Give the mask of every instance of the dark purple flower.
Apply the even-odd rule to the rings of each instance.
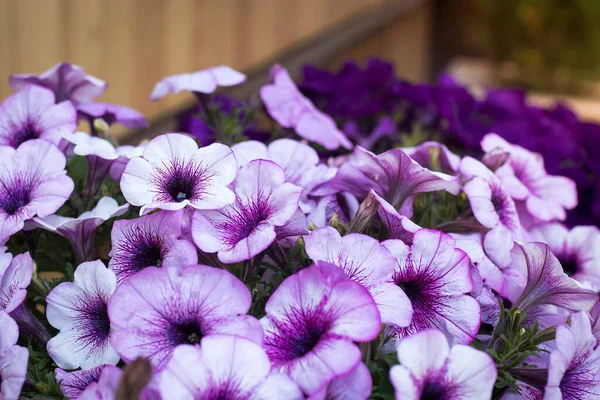
[[[14,90],[19,90],[28,84],[32,84],[50,89],[54,92],[57,104],[69,99],[74,105],[91,102],[93,98],[97,97],[103,93],[107,88],[107,83],[91,75],[86,75],[83,69],[79,66],[67,63],[59,63],[47,71],[39,75],[31,74],[14,74],[10,76],[9,83]]]
[[[302,188],[286,181],[284,172],[275,162],[261,159],[252,161],[240,169],[233,184],[236,198],[234,203],[219,210],[199,210],[194,213],[192,227],[192,235],[195,243],[203,251],[210,253],[218,252],[219,260],[225,263],[233,263],[249,259],[267,249],[276,239],[276,227],[282,227],[292,218],[298,209],[298,203]]]
[[[395,271],[389,280],[403,289],[412,304],[413,312],[410,324],[405,327],[390,325],[386,330],[391,339],[387,346],[388,351],[398,342],[415,333],[432,328],[440,329],[446,336],[450,343],[469,344],[475,337],[479,329],[481,312],[478,302],[468,294],[473,288],[471,273],[471,264],[466,253],[456,247],[453,237],[438,231],[422,229],[414,234],[413,242],[410,247],[399,240],[388,240],[383,243],[396,259]]]
[[[319,111],[298,89],[285,68],[275,64],[271,71],[273,83],[263,86],[260,91],[260,96],[270,116],[284,128],[294,128],[298,135],[310,141],[318,143],[330,150],[335,150],[341,146],[351,150],[353,146],[344,133],[338,129],[334,121],[330,116]]]
[[[303,400],[304,396],[296,384],[286,375],[279,373],[271,373],[271,367],[268,356],[260,345],[242,337],[231,335],[212,335],[202,339],[199,345],[182,345],[177,347],[165,369],[161,372],[159,386],[163,398],[184,399],[270,400]]]
[[[248,338],[261,345],[263,336],[260,323],[253,317],[246,314],[251,304],[251,293],[241,281],[227,271],[202,265],[192,265],[185,268],[162,268],[148,267],[121,283],[110,300],[108,310],[111,324],[115,329],[111,341],[117,351],[127,363],[138,357],[147,357],[156,368],[163,369],[169,361],[175,348],[182,344],[198,344],[204,336],[219,334],[234,334]]]
[[[109,341],[112,335],[111,324],[108,317],[107,304],[116,287],[116,278],[113,272],[105,267],[100,260],[81,264],[75,271],[74,282],[66,282],[58,285],[47,296],[46,316],[49,323],[60,331],[57,335],[48,342],[47,349],[48,353],[59,368],[74,369],[80,367],[88,369],[104,364],[118,364],[119,356]]]
[[[400,365],[393,366],[390,371],[390,380],[394,386],[397,399],[416,400],[442,399],[465,400],[487,399],[491,398],[497,376],[496,366],[492,358],[486,353],[464,345],[457,344],[450,346],[446,338],[442,332],[433,329],[417,333],[403,340],[397,347],[397,354]]]
[[[286,279],[270,297],[265,307],[266,315],[262,320],[265,333],[264,347],[271,361],[274,370],[283,372],[290,376],[306,394],[311,395],[333,380],[348,373],[360,362],[361,352],[353,342],[366,342],[374,339],[380,332],[380,320],[376,305],[366,289],[359,284],[347,278],[340,269],[330,264],[306,268]]]
[[[148,125],[143,115],[131,108],[124,106],[115,104],[97,102],[89,103],[78,105],[78,115],[83,118],[89,121],[92,126],[94,119],[99,118],[104,120],[109,125],[118,123],[130,129],[135,129],[147,127]]]
[[[24,226],[25,221],[35,216],[45,217],[57,211],[64,203],[72,193],[74,186],[73,181],[67,176],[65,171],[66,159],[62,152],[50,142],[34,139],[24,143],[17,149],[6,146],[0,146],[0,243],[4,243],[11,235],[21,230]]]
[[[23,89],[6,98],[0,107],[0,145],[16,148],[24,142],[34,139],[42,139],[57,145],[59,144],[63,133],[72,133],[76,128],[76,111],[70,102],[55,104],[54,94],[49,90],[35,85],[26,85]]]
[[[226,187],[234,180],[237,170],[237,165],[234,154],[229,147],[216,143],[200,149],[192,138],[181,134],[167,133],[153,139],[144,148],[143,157],[132,157],[122,175],[121,182],[121,190],[129,203],[141,207],[140,214],[142,215],[154,209],[177,210],[189,206],[196,209],[218,209],[234,202],[234,193]]]
[[[111,233],[112,250],[108,255],[112,257],[109,263],[109,268],[115,272],[119,284],[130,276],[150,266],[163,267],[181,267],[198,263],[197,250],[191,242],[181,239],[183,210],[173,211],[161,211],[131,220],[121,220],[114,223]]]
[[[94,238],[97,228],[103,223],[113,217],[121,215],[128,211],[129,204],[118,206],[117,201],[110,197],[103,197],[98,202],[95,208],[90,211],[86,211],[76,218],[65,217],[54,214],[44,217],[35,217],[29,225],[39,227],[58,234],[65,237],[69,242],[74,252],[77,263],[80,264],[94,259]]]

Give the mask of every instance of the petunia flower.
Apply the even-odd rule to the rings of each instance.
[[[13,258],[12,254],[6,251],[6,247],[0,246],[0,310],[10,313],[19,307],[25,299],[27,292],[27,288],[31,281],[34,268],[34,264],[29,252],[17,255]]]
[[[111,365],[106,365],[100,372],[100,374],[96,381],[89,384],[77,400],[113,400],[116,398],[117,390],[123,376],[123,371],[118,367]],[[143,391],[140,395],[140,400],[158,400],[158,398],[146,397]]]
[[[389,350],[400,340],[418,332],[432,328],[440,329],[451,343],[468,344],[476,337],[480,324],[480,307],[477,301],[467,294],[473,289],[469,258],[466,253],[456,247],[455,240],[450,236],[441,232],[425,229],[421,229],[414,234],[412,246],[408,246],[399,240],[388,240],[382,243],[396,259],[396,269],[390,281],[403,289],[412,304],[413,312],[410,324],[406,327],[390,325],[385,331],[391,338],[385,349]]]
[[[374,154],[362,148],[357,146],[351,159],[340,167],[335,177],[316,188],[314,194],[319,195],[333,194],[339,192],[348,192],[353,194],[361,201],[365,199],[371,189],[392,205],[396,210],[400,210],[409,198],[416,193],[444,190],[456,195],[460,189],[460,183],[458,177],[431,171],[421,166],[398,148],[393,149],[379,155]]]
[[[512,145],[497,135],[488,133],[481,142],[482,148],[486,153],[499,150],[507,151],[510,155],[507,162],[495,171],[514,200],[524,201],[528,212],[539,221],[565,220],[566,216],[566,211],[574,208],[578,203],[576,185],[571,179],[565,177],[548,175],[544,167],[543,159],[540,154],[531,152],[520,146]]]
[[[460,157],[449,150],[444,144],[433,141],[426,141],[417,146],[408,148],[409,147],[402,148],[405,154],[406,154],[422,166],[429,169],[449,173],[454,173],[458,172],[461,161]]]
[[[55,368],[55,378],[57,383],[58,383],[63,394],[70,399],[75,400],[79,398],[86,389],[89,386],[99,380],[101,373],[105,367],[109,366],[109,364],[105,364],[86,370],[80,370],[69,372],[63,370],[59,368]]]
[[[47,303],[46,314],[48,322],[60,332],[48,342],[47,351],[58,367],[69,369],[81,368],[88,369],[104,364],[116,365],[119,360],[119,356],[113,347],[110,341],[113,334],[107,311],[107,303],[116,288],[116,278],[113,272],[105,267],[100,260],[81,264],[75,269],[74,282],[61,283],[52,290],[46,298]]]
[[[191,242],[181,239],[183,210],[176,211],[161,211],[144,216],[137,219],[116,221],[111,232],[111,240],[112,248],[109,254],[112,258],[109,263],[109,268],[115,272],[119,284],[130,276],[150,266],[163,267],[174,267],[185,266],[198,263],[197,250]]]
[[[284,171],[272,161],[260,159],[252,161],[240,169],[233,184],[236,197],[234,203],[219,210],[198,210],[193,214],[192,233],[194,241],[201,250],[210,253],[218,253],[219,261],[226,263],[233,263],[249,259],[267,249],[276,239],[276,227],[284,226],[292,217],[298,209],[298,202],[303,188],[285,181]]]
[[[294,128],[297,134],[305,139],[319,144],[330,150],[334,150],[341,146],[351,150],[353,146],[344,133],[338,129],[334,121],[331,117],[317,109],[310,100],[305,97],[298,89],[285,68],[275,64],[271,71],[272,84],[267,84],[260,89],[260,96],[270,116],[284,128]]]
[[[308,256],[317,264],[321,261],[332,264],[340,268],[348,278],[362,285],[368,290],[378,307],[383,323],[404,327],[410,323],[412,315],[411,302],[401,288],[391,281],[396,265],[396,261],[390,252],[377,240],[367,235],[352,233],[341,237],[337,230],[328,226],[313,231],[305,237],[305,249]]]
[[[54,214],[44,217],[35,217],[29,226],[37,226],[65,237],[69,242],[74,252],[77,264],[94,260],[94,238],[97,228],[103,223],[113,217],[123,215],[128,209],[129,205],[125,204],[121,206],[118,205],[117,201],[110,197],[103,197],[98,202],[95,208],[90,211],[86,211],[76,218],[65,217]]]
[[[367,366],[361,362],[348,373],[333,380],[326,386],[309,398],[309,400],[317,400],[321,399],[334,400],[359,400],[368,399],[371,395],[373,384],[371,375]]]
[[[155,85],[150,98],[155,101],[165,96],[170,92],[175,93],[182,91],[188,91],[206,94],[211,94],[219,87],[227,87],[237,85],[245,81],[246,77],[245,75],[227,66],[222,65],[191,73],[185,73],[166,77]]]
[[[72,152],[77,155],[86,157],[87,161],[87,168],[86,183],[83,195],[85,206],[93,198],[100,188],[109,171],[112,163],[119,157],[114,147],[109,141],[99,137],[96,137],[84,132],[76,132],[74,133],[63,134],[63,138],[72,145]]]
[[[422,228],[414,223],[406,216],[401,214],[393,208],[393,206],[380,196],[376,194],[374,190],[371,190],[371,193],[379,205],[377,212],[381,220],[388,231],[388,239],[399,239],[408,245],[412,244],[415,232]]]
[[[137,129],[147,127],[148,125],[143,115],[137,111],[129,107],[121,105],[98,102],[82,104],[78,105],[78,113],[79,117],[89,121],[90,125],[93,126],[93,121],[98,118],[104,120],[108,125],[112,125],[118,123],[130,129]]]
[[[341,222],[348,225],[356,215],[360,204],[354,195],[344,192],[340,192],[335,194],[321,197],[315,207],[307,217],[309,221],[319,227],[323,227],[328,225],[334,213]]]
[[[255,342],[262,343],[262,330],[259,322],[253,317],[246,314],[251,304],[251,293],[241,281],[227,271],[202,265],[192,265],[185,268],[161,268],[149,267],[125,280],[116,290],[110,302],[108,311],[111,323],[115,328],[112,342],[123,359],[128,362],[138,357],[147,357],[156,368],[163,369],[167,364],[175,348],[182,344],[198,344],[203,337],[216,334],[234,334],[246,337]]]
[[[134,157],[139,157],[143,156],[143,152],[146,144],[141,144],[137,146],[126,145],[118,146],[115,149],[118,157],[111,165],[109,173],[112,179],[118,182],[120,182],[123,173],[129,160]]]
[[[257,400],[304,399],[303,395],[296,384],[287,376],[280,373],[271,373],[271,366],[267,355],[261,346],[247,339],[232,335],[212,335],[202,339],[200,345],[181,345],[176,348],[171,359],[159,376],[159,389],[163,398],[185,399],[253,399]]]
[[[574,279],[582,283],[587,282],[597,291],[600,291],[600,230],[595,226],[579,226],[575,227],[570,230],[563,225],[557,222],[539,224],[530,229],[529,233],[534,240],[538,240],[548,244],[552,250],[553,254],[557,257],[564,271]]]
[[[189,206],[196,209],[218,209],[234,202],[234,193],[226,187],[234,180],[237,170],[237,165],[234,154],[229,147],[216,143],[200,149],[192,138],[181,134],[169,133],[156,137],[145,146],[142,157],[132,157],[121,177],[121,191],[130,204],[141,207],[140,214],[145,214],[153,209],[176,210]]]
[[[551,351],[548,369],[548,380],[544,392],[543,400],[552,400],[573,399],[590,400],[600,398],[600,350],[597,346],[597,340],[592,334],[589,317],[586,312],[579,312],[571,316],[572,321],[570,325],[562,325],[557,328],[556,335],[556,349]]]
[[[367,342],[373,340],[380,332],[380,320],[376,305],[366,289],[361,285],[347,278],[340,269],[329,263],[304,269],[286,279],[270,297],[265,307],[266,315],[262,320],[265,333],[264,347],[275,370],[283,372],[290,376],[307,395],[313,394],[335,379],[348,373],[360,362],[361,352],[353,342]]]
[[[490,230],[484,236],[483,246],[488,256],[499,266],[506,267],[511,263],[510,254],[515,240],[521,240],[521,228],[518,214],[513,200],[502,184],[499,178],[481,162],[471,157],[464,157],[459,166],[464,178],[471,179],[464,185],[464,190],[469,200],[473,214],[479,223]]]
[[[54,94],[49,90],[42,87],[31,85],[26,85],[23,89],[6,98],[0,107],[0,145],[18,148],[22,143],[34,139],[42,139],[58,145],[64,132],[71,133],[76,129],[76,110],[70,102],[55,104]]]
[[[17,324],[5,311],[0,311],[0,341],[0,397],[5,400],[16,400],[20,397],[21,390],[26,378],[28,367],[28,361],[29,353],[27,348],[16,345],[19,336],[19,332]]]
[[[73,181],[67,176],[65,171],[66,159],[60,150],[52,144],[42,140],[36,139],[25,142],[16,150],[10,147],[0,146],[0,243],[4,243],[11,235],[21,230],[24,226],[25,221],[36,216],[44,217],[57,211],[71,195],[74,187]]]
[[[538,306],[548,304],[563,308],[571,311],[590,310],[598,299],[598,295],[594,292],[584,288],[574,280],[565,274],[558,260],[553,254],[549,246],[542,243],[535,242],[521,245],[516,242],[511,253],[513,266],[527,276],[527,282],[519,297],[514,302],[514,306],[523,312],[528,312]]]
[[[474,348],[460,344],[450,345],[442,332],[432,329],[414,334],[400,342],[397,348],[397,354],[400,365],[393,366],[390,371],[390,379],[395,389],[396,399],[408,400],[431,399],[475,400],[491,398],[497,375],[496,367],[492,358],[487,354]]]
[[[325,180],[323,176],[327,174],[329,168],[323,164],[319,164],[320,160],[317,152],[307,144],[296,140],[284,138],[275,140],[267,146],[261,142],[255,141],[246,141],[233,145],[232,148],[238,162],[238,166],[241,167],[256,159],[263,159],[272,161],[279,165],[284,171],[286,181],[294,184],[303,188],[300,204],[302,209],[306,214],[314,210],[314,201],[311,201],[308,197],[313,187]]]
[[[85,74],[84,70],[79,66],[63,62],[56,65],[47,71],[39,75],[31,74],[14,74],[10,76],[9,83],[14,90],[19,90],[29,84],[32,84],[50,89],[54,92],[57,104],[66,100],[70,101],[76,105],[91,102],[93,98],[100,96],[108,87],[107,83],[93,76]]]

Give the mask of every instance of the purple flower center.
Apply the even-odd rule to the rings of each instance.
[[[114,269],[119,279],[124,279],[150,266],[162,267],[166,245],[163,237],[154,232],[145,231],[141,226],[137,226],[132,229],[124,232],[124,237],[116,245],[117,251],[118,267]]]
[[[189,322],[177,324],[173,324],[170,329],[168,335],[169,339],[176,345],[183,344],[198,344],[201,340],[204,335],[203,335],[201,327],[197,322],[193,321]]]
[[[10,143],[11,146],[16,149],[23,143],[30,140],[39,138],[39,134],[36,131],[31,124],[27,124],[24,126],[12,136]]]
[[[249,204],[244,204],[240,202],[238,208],[232,208],[229,212],[228,218],[219,224],[217,228],[224,233],[223,241],[229,248],[233,248],[238,243],[242,240],[250,236],[252,232],[256,229],[261,222],[266,220],[270,215],[270,206],[266,200],[262,200],[260,195],[257,201],[250,202]]]
[[[31,184],[27,180],[16,177],[14,182],[7,182],[0,180],[0,207],[7,215],[14,215],[23,207],[30,203]]]
[[[398,286],[403,289],[403,290],[412,303],[418,302],[421,300],[422,296],[421,286],[417,280],[413,280],[415,281],[401,282],[397,283]]]
[[[444,392],[443,386],[438,383],[434,382],[426,382],[424,386],[423,390],[421,394],[420,400],[446,400],[447,398]]]
[[[509,204],[509,200],[505,193],[504,193],[499,189],[493,187],[491,201],[494,208],[499,218],[501,223],[505,226],[511,224],[510,217],[510,213],[506,211],[508,211]]]
[[[92,355],[97,350],[103,349],[107,346],[110,333],[110,322],[107,307],[107,300],[103,294],[95,292],[90,294],[84,298],[79,298],[79,303],[77,307],[77,314],[75,327],[82,334],[79,338],[80,349],[87,349],[88,355]]]
[[[197,165],[192,162],[186,162],[176,159],[171,163],[156,171],[153,178],[156,187],[157,201],[166,203],[171,202],[181,202],[185,200],[191,201],[200,199],[204,195],[206,181],[211,177],[202,166]]]
[[[573,275],[578,272],[577,263],[577,261],[572,257],[560,257],[559,260],[564,271],[568,276]]]
[[[301,310],[294,308],[287,312],[283,320],[274,319],[273,324],[278,328],[265,338],[265,343],[269,357],[274,364],[283,364],[294,360],[303,357],[317,347],[323,337],[329,329],[330,322],[328,316],[324,314],[324,301],[315,310]]]

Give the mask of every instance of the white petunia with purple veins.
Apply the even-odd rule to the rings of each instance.
[[[118,364],[119,356],[111,344],[112,328],[108,316],[107,304],[116,287],[116,278],[113,272],[105,267],[100,260],[80,264],[75,271],[74,281],[62,283],[55,287],[46,298],[47,303],[46,314],[49,324],[61,331],[48,342],[47,349],[48,353],[59,368],[70,369],[80,368],[89,369],[104,364]]]
[[[69,242],[74,252],[77,264],[94,260],[94,238],[97,228],[103,223],[111,218],[122,215],[127,212],[129,205],[125,204],[121,206],[118,205],[117,201],[110,197],[103,197],[98,202],[95,208],[90,211],[86,211],[76,218],[65,217],[54,214],[44,217],[35,217],[30,225],[39,227],[58,234],[65,237]]]
[[[217,252],[220,262],[233,263],[249,259],[267,249],[275,240],[277,236],[276,228],[285,226],[297,212],[302,188],[286,181],[284,172],[278,165],[271,161],[261,159],[252,161],[240,169],[232,186],[236,196],[234,203],[219,210],[198,210],[193,214],[192,233],[194,241],[201,250],[210,253]]]
[[[396,268],[389,280],[403,289],[412,304],[413,312],[410,324],[405,327],[390,325],[386,328],[386,332],[391,338],[385,350],[390,352],[397,342],[421,331],[433,328],[441,330],[450,343],[469,344],[475,337],[480,327],[481,313],[479,303],[468,294],[473,288],[470,268],[472,264],[465,252],[457,248],[454,239],[450,236],[438,231],[422,229],[414,234],[412,246],[408,246],[400,240],[388,240],[382,243],[392,254],[396,261]]]
[[[354,369],[361,359],[361,351],[354,342],[367,342],[373,340],[380,332],[380,319],[376,304],[366,289],[361,285],[347,278],[341,269],[331,264],[309,267],[287,278],[270,297],[265,307],[266,315],[261,321],[265,332],[264,347],[275,370],[289,375],[298,385],[306,395],[312,395],[334,380],[345,375]]]
[[[50,142],[38,139],[34,139],[24,143],[16,150],[7,146],[0,146],[0,243],[4,243],[9,237],[23,228],[25,221],[35,216],[44,217],[55,212],[62,206],[72,193],[74,186],[72,179],[67,176],[65,171],[66,159],[62,152]]]
[[[294,381],[284,374],[271,372],[271,367],[268,356],[260,345],[242,337],[231,335],[214,335],[203,338],[198,346],[182,345],[176,348],[171,359],[159,376],[159,389],[163,398],[172,398],[182,400],[208,399],[249,400],[277,400],[281,399],[298,400],[304,399],[304,396]]]
[[[222,65],[191,73],[186,73],[169,76],[157,83],[152,91],[151,98],[154,101],[158,100],[171,92],[176,94],[182,91],[187,91],[207,94],[211,94],[219,87],[227,87],[237,85],[245,81],[246,76],[230,67]]]
[[[233,202],[235,197],[232,191],[227,187],[236,177],[237,165],[234,154],[229,147],[216,143],[200,149],[193,139],[183,134],[167,133],[153,139],[144,147],[143,156],[131,158],[122,174],[120,185],[124,196],[130,204],[141,207],[140,214],[142,215],[154,209],[178,210],[188,206],[196,209],[205,210],[219,209]]]
[[[130,220],[123,220],[115,222],[111,234],[112,249],[108,256],[112,257],[109,263],[109,268],[115,272],[119,284],[130,276],[150,266],[163,267],[182,267],[198,263],[198,257],[196,249],[190,241],[181,239],[183,210],[176,211],[161,211]]]
[[[27,348],[16,345],[19,336],[19,332],[17,324],[5,311],[0,311],[0,325],[3,329],[0,329],[0,397],[4,400],[16,400],[20,397],[21,390],[26,378],[28,367],[28,361],[29,353]]]
[[[27,84],[23,89],[6,98],[0,107],[0,145],[17,148],[24,142],[35,139],[40,139],[48,141],[58,146],[63,133],[72,133],[76,128],[76,110],[70,102],[55,104],[55,97],[51,90],[41,87]]]
[[[321,261],[332,264],[340,268],[348,278],[362,285],[368,290],[378,307],[383,323],[402,327],[409,326],[413,312],[410,301],[402,289],[391,281],[396,265],[396,260],[384,245],[380,244],[377,240],[367,235],[352,233],[342,237],[333,227],[325,227],[313,231],[305,237],[305,249],[308,256],[317,264]]]
[[[108,311],[111,323],[115,330],[111,340],[116,349],[125,361],[129,362],[138,357],[147,357],[158,370],[163,369],[171,358],[174,349],[181,344],[197,344],[206,336],[217,334],[234,334],[246,337],[257,343],[262,344],[263,333],[259,322],[253,317],[246,314],[250,308],[252,299],[250,292],[243,283],[227,271],[203,265],[192,265],[185,268],[162,268],[148,267],[121,283],[115,292],[109,304]]]
[[[12,257],[12,254],[6,251],[6,247],[0,246],[0,310],[10,313],[17,309],[21,305],[25,299],[27,294],[27,288],[31,281],[34,269],[34,264],[29,252]]]
[[[63,394],[70,399],[77,400],[88,387],[98,381],[102,372],[105,367],[109,366],[109,364],[104,364],[87,370],[80,370],[69,372],[63,370],[58,367],[55,371],[56,382],[58,383]]]
[[[492,358],[486,353],[464,345],[457,344],[450,346],[444,334],[438,330],[430,329],[415,334],[402,341],[397,348],[397,354],[400,365],[393,366],[390,371],[390,379],[395,389],[395,395],[398,400],[442,399],[463,400],[470,400],[491,399],[497,375],[496,367]]]

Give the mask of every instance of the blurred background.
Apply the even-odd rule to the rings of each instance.
[[[157,103],[151,103],[149,96],[154,84],[167,75],[192,71],[224,63],[244,72],[278,59],[278,55],[332,35],[346,36],[362,18],[381,19],[381,25],[375,20],[369,34],[339,46],[332,45],[326,63],[328,67],[337,68],[345,59],[352,58],[360,62],[374,56],[393,62],[399,76],[412,81],[433,81],[440,71],[449,70],[471,87],[516,86],[532,90],[534,100],[544,103],[559,98],[566,101],[585,117],[597,120],[595,98],[600,92],[600,1],[592,0],[203,0],[0,0],[0,95],[3,99],[12,92],[6,78],[12,73],[41,73],[62,60],[80,65],[89,73],[109,82],[109,89],[99,100],[123,104],[139,110],[151,121],[162,113],[177,109],[189,101],[187,94],[169,96]],[[387,10],[395,18],[382,18],[381,10]]]

